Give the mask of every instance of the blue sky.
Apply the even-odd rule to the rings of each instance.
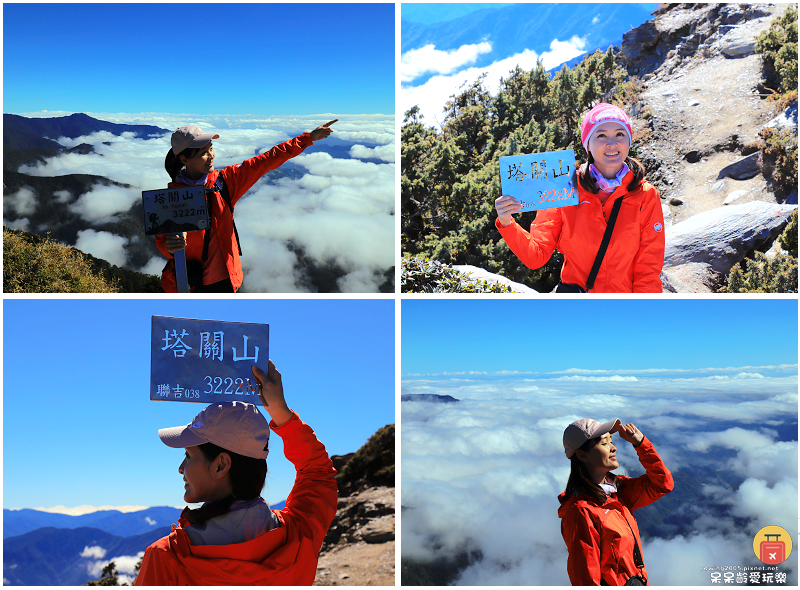
[[[132,300],[83,299],[4,300],[3,500],[5,508],[39,507],[184,505],[182,483],[178,472],[182,451],[166,447],[157,436],[157,429],[188,424],[205,404],[149,401],[151,315],[158,315],[270,324],[270,356],[282,374],[286,401],[315,431],[331,455],[357,451],[377,429],[395,422],[394,301],[390,300]],[[270,440],[269,472],[264,497],[273,504],[286,498],[294,480],[294,469],[284,457],[279,437],[273,434]]]
[[[402,5],[402,18],[408,21],[429,24],[454,19],[474,11],[489,8],[495,8],[512,5],[514,3],[471,3],[467,4],[461,3],[406,3]],[[651,3],[640,3],[640,5],[652,11],[657,7],[657,4]]]
[[[451,95],[456,94],[464,83],[471,84],[484,74],[483,87],[493,95],[498,92],[500,80],[516,67],[529,71],[541,60],[546,70],[551,70],[586,53],[605,48],[612,43],[618,46],[624,33],[650,19],[656,3],[611,3],[427,4],[407,3],[402,5],[401,14],[406,26],[401,29],[401,60],[400,65],[401,91],[398,95],[398,111],[404,113],[413,106],[418,106],[428,125],[440,126],[444,117],[442,110]],[[484,11],[479,15],[470,14],[479,10]]]
[[[394,4],[94,4],[19,4],[3,5],[3,112],[16,113],[45,110],[85,112],[142,112],[258,114],[361,113],[394,113]]]
[[[797,301],[792,299],[654,300],[516,300],[498,300],[402,301],[402,375],[465,371],[523,371],[550,372],[575,368],[588,370],[641,369],[691,369],[789,364],[797,364]],[[438,338],[429,338],[434,331]]]

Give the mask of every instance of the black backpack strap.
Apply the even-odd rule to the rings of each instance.
[[[219,173],[213,189],[219,192],[231,212],[232,217],[233,215],[233,209],[230,194],[227,186],[221,173]],[[208,246],[210,236],[210,232],[206,230],[205,235],[203,255],[203,260],[207,260]],[[237,229],[235,223],[232,218],[234,232],[236,239],[240,257],[242,256],[242,251]],[[212,204],[213,200],[209,198],[209,215],[212,216]]]
[[[593,265],[586,282],[585,289],[587,293],[593,288],[595,280],[609,244],[621,205],[622,197],[619,197],[614,203],[600,246]]]

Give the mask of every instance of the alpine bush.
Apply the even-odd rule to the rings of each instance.
[[[471,278],[468,274],[462,273],[439,261],[413,257],[414,258],[403,258],[401,268],[401,293],[509,293],[513,291],[508,286],[481,281]]]

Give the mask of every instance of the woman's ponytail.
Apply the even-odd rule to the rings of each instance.
[[[165,160],[165,168],[172,181],[175,182],[176,178],[183,166],[183,165],[179,159],[174,153],[172,149],[170,149],[167,154]]]
[[[178,175],[184,166],[180,159],[180,155],[182,155],[188,159],[193,159],[202,148],[187,148],[181,152],[178,156],[174,155],[172,148],[168,152],[165,159],[165,169],[174,183]]]

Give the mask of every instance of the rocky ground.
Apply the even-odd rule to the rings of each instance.
[[[395,488],[381,486],[367,488],[344,498],[340,498],[337,513],[321,551],[314,585],[359,586],[395,586]]]
[[[642,75],[646,89],[637,108],[636,124],[649,126],[651,135],[642,156],[646,163],[656,162],[661,165],[647,176],[661,192],[665,206],[665,223],[667,227],[695,215],[733,202],[740,204],[754,200],[776,202],[776,197],[757,168],[757,154],[745,159],[752,153],[760,131],[777,113],[776,103],[765,99],[770,92],[761,86],[763,60],[755,52],[755,38],[768,29],[773,18],[783,12],[787,5],[725,5],[707,4],[681,9],[673,9],[659,17],[651,29],[648,59],[630,59],[629,73]],[[724,168],[743,160],[741,178],[719,177]],[[623,55],[640,52],[642,47],[627,48],[623,40]],[[649,123],[642,118],[643,113],[651,114]]]

